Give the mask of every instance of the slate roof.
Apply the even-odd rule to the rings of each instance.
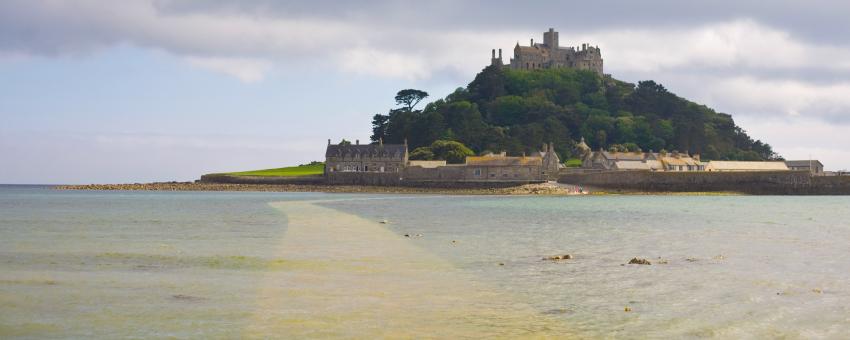
[[[470,166],[542,166],[542,157],[516,157],[484,156],[470,156],[466,158],[466,164]]]
[[[788,167],[809,167],[811,163],[811,165],[823,167],[823,164],[817,160],[789,160],[785,162]]]
[[[783,161],[710,161],[706,167],[707,170],[726,171],[785,171],[790,170]]]
[[[645,159],[647,155],[641,152],[614,152],[602,151],[602,155],[609,160],[624,160],[637,161],[641,161]]]
[[[351,145],[345,145],[333,144],[327,146],[325,157],[340,157],[349,154],[354,154],[378,156],[378,155],[391,156],[397,153],[403,156],[406,151],[406,146],[403,144],[385,144],[381,145],[377,144]]]

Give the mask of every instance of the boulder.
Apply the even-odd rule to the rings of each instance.
[[[651,263],[650,261],[646,259],[642,259],[635,257],[628,262],[628,264],[634,264],[647,265],[651,265]]]

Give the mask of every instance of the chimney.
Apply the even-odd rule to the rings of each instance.
[[[357,145],[361,144],[359,143],[359,139],[356,139],[356,145]]]
[[[491,55],[492,53],[492,57],[490,58],[495,58],[495,52],[496,54],[495,49],[493,49]]]
[[[381,138],[379,138],[379,146],[382,147],[383,145],[383,139]]]
[[[530,40],[530,46],[532,46],[533,48],[534,44],[533,39],[532,37]]]
[[[694,154],[692,158],[696,161],[699,162],[701,161],[700,156],[700,154]]]
[[[553,144],[550,140],[549,146],[549,150],[547,151],[551,152],[554,152],[554,142]]]
[[[328,145],[331,145],[331,139],[328,139]]]
[[[498,49],[498,57],[501,61],[502,57],[502,49],[500,49],[502,48]]]

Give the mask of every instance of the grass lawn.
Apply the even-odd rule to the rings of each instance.
[[[324,165],[322,162],[317,164],[312,164],[289,167],[270,169],[226,173],[227,175],[242,176],[275,176],[290,177],[299,176],[318,175],[322,175],[324,170]]]
[[[581,167],[582,163],[582,160],[580,159],[571,158],[566,161],[565,164],[566,167]]]

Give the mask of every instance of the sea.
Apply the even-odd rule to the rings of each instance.
[[[487,196],[237,192],[64,191],[45,186],[0,186],[0,339],[247,338],[619,338],[732,338],[845,339],[850,337],[850,196],[690,196],[668,195]],[[633,258],[648,260],[650,264],[629,264]],[[551,260],[547,257],[570,254],[569,259]]]

